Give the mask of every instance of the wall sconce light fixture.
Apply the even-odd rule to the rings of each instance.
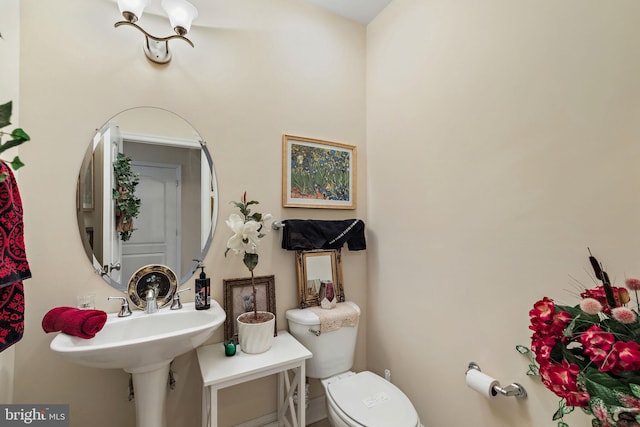
[[[185,0],[162,0],[161,5],[167,14],[169,18],[171,25],[177,34],[166,37],[156,37],[150,34],[142,28],[136,23],[141,17],[144,10],[151,0],[118,0],[118,5],[121,13],[125,20],[116,22],[113,26],[118,27],[122,25],[126,25],[134,27],[141,31],[145,36],[144,51],[146,55],[152,62],[160,64],[167,64],[173,56],[169,50],[169,40],[176,39],[184,40],[194,48],[194,44],[185,36],[190,29],[192,21],[198,16],[197,9],[191,4]]]

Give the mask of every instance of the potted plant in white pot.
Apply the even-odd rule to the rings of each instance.
[[[243,254],[243,262],[250,272],[252,288],[253,310],[239,315],[236,320],[238,325],[238,338],[242,352],[254,354],[262,353],[270,349],[273,343],[274,337],[275,314],[264,311],[259,311],[257,307],[257,292],[254,279],[254,270],[258,263],[259,259],[257,248],[261,238],[266,235],[262,232],[265,221],[271,220],[271,214],[263,215],[258,212],[252,212],[249,206],[259,204],[256,200],[248,201],[245,191],[240,202],[231,202],[240,209],[240,214],[232,213],[226,221],[227,226],[235,233],[228,239],[225,257],[230,250],[237,254]]]

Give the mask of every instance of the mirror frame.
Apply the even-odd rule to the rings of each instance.
[[[214,195],[216,200],[211,203],[211,222],[207,239],[197,256],[199,260],[204,259],[211,247],[218,220],[219,202],[218,181],[211,151],[207,145],[206,141],[192,123],[179,114],[164,108],[145,105],[141,105],[122,110],[113,115],[95,131],[94,139],[103,129],[111,123],[115,123],[119,116],[142,109],[146,109],[150,111],[156,111],[173,116],[192,129],[194,135],[193,140],[197,142],[204,157],[210,174],[209,181],[209,192]],[[94,269],[108,285],[121,292],[128,294],[129,278],[123,278],[119,281],[114,280],[109,274],[111,269],[120,270],[120,265],[104,266],[97,259],[92,246],[93,234],[96,230],[89,230],[82,218],[81,214],[83,210],[83,192],[82,174],[87,172],[88,165],[91,161],[95,146],[95,140],[91,140],[81,163],[76,192],[76,210],[79,236],[88,259]],[[122,132],[122,138],[142,144],[153,144],[165,142],[174,143],[181,140],[181,137],[167,137],[153,133],[140,133],[136,130]],[[181,276],[177,278],[178,286],[185,284],[197,270],[198,263],[194,260],[185,271],[182,271]]]
[[[307,285],[308,280],[307,261],[309,258],[321,256],[330,256],[331,260],[332,278],[335,290],[337,302],[344,302],[345,300],[342,277],[341,254],[340,249],[322,250],[296,251],[296,265],[298,281],[299,301],[299,305],[301,309],[312,306],[320,306],[319,294],[309,292]]]

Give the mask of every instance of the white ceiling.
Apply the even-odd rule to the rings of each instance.
[[[310,3],[312,3],[329,10],[337,14],[358,22],[365,24],[367,24],[377,16],[392,0],[304,0]]]
[[[366,25],[378,15],[392,0],[302,0],[326,9],[334,13],[355,21]],[[198,25],[215,27],[218,14],[218,9],[220,0],[215,1],[209,0],[189,0],[198,10],[198,16],[193,25]],[[159,0],[154,0],[145,10],[145,14],[148,13],[161,16],[166,16],[161,8]],[[115,3],[117,0],[102,0]]]

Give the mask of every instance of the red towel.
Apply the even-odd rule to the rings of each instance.
[[[57,307],[50,310],[44,317],[42,321],[42,327],[45,332],[56,332],[60,331],[64,333],[82,338],[93,338],[103,327],[107,319],[107,315],[104,311],[98,310],[83,310],[72,307]]]

